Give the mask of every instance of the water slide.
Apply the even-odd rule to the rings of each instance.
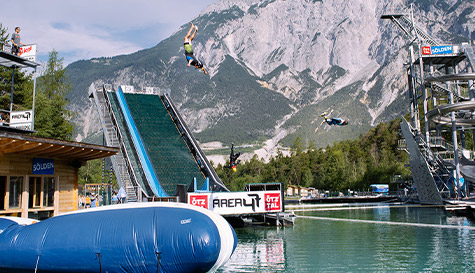
[[[439,124],[452,124],[452,119],[448,114],[455,112],[470,112],[475,111],[475,101],[464,101],[456,103],[440,105],[427,113],[428,119]],[[460,172],[469,184],[475,184],[475,162],[468,159],[462,154],[459,163]],[[461,74],[451,74],[440,76],[429,77],[425,79],[427,83],[437,82],[458,81],[464,81],[475,80],[475,73],[463,73]],[[455,117],[454,120],[457,126],[475,126],[475,119],[472,119],[469,114],[469,117]],[[455,169],[455,164],[454,160],[444,160],[444,163],[454,169]]]
[[[196,140],[168,96],[160,96],[156,94],[152,94],[125,92],[123,87],[119,87],[119,91],[107,93],[115,116],[122,120],[122,126],[117,127],[130,143],[127,147],[127,153],[132,160],[137,178],[143,177],[142,188],[151,190],[156,197],[175,196],[177,185],[183,184],[189,189],[196,182],[198,189],[209,184],[212,189],[218,191],[228,191],[224,185],[217,176],[214,170],[199,147]]]

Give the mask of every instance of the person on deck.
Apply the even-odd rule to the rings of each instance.
[[[20,42],[20,36],[19,34],[21,29],[17,26],[15,29],[15,32],[13,33],[11,37],[12,47],[12,54],[18,56],[20,53],[20,47],[25,44]]]
[[[191,22],[191,26],[187,34],[184,39],[185,56],[187,60],[187,65],[189,68],[192,64],[196,69],[200,69],[205,73],[203,74],[207,75],[207,72],[203,66],[203,65],[194,55],[193,48],[191,42],[194,38],[199,28],[192,23]]]

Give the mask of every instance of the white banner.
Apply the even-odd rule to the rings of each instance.
[[[221,215],[245,214],[282,212],[283,204],[283,199],[280,191],[248,191],[244,192],[224,192],[202,193],[188,193],[188,203],[211,210]]]
[[[37,46],[36,44],[31,44],[33,45],[29,45],[20,47],[20,49],[19,56],[23,58],[27,59],[30,61],[36,62],[36,58]]]
[[[10,119],[10,127],[18,128],[26,130],[32,130],[33,126],[32,127],[33,116],[33,112],[32,110],[28,110],[26,111],[19,111],[11,112]]]

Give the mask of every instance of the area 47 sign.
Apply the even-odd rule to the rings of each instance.
[[[188,194],[188,203],[197,206],[209,209],[221,215],[244,214],[262,213],[271,212],[281,212],[283,199],[280,191],[246,191],[244,192],[223,192],[201,193],[192,193]]]

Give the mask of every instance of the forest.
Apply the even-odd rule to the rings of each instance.
[[[233,191],[241,191],[247,183],[283,182],[285,186],[294,185],[332,191],[355,190],[362,191],[367,190],[370,184],[379,183],[387,184],[394,175],[410,175],[409,169],[405,166],[408,162],[408,156],[405,151],[398,150],[399,128],[400,120],[396,119],[388,123],[381,123],[363,135],[353,140],[337,142],[324,148],[318,148],[312,142],[305,147],[303,140],[297,137],[291,146],[291,156],[285,156],[281,153],[266,162],[254,156],[251,160],[240,163],[236,173],[220,164],[216,168],[218,175],[228,188]],[[70,120],[74,114],[67,109],[68,101],[66,97],[71,87],[62,64],[62,59],[54,49],[49,55],[49,60],[43,67],[42,71],[38,72],[35,113],[35,135],[45,137],[67,140],[71,140],[74,127]],[[13,110],[31,109],[33,98],[33,73],[27,71],[15,70],[15,78]],[[79,170],[79,184],[102,182],[100,181],[118,183],[112,178],[110,168],[104,168],[104,159],[90,162]],[[11,71],[0,67],[0,104],[2,109],[10,108]],[[7,30],[0,25],[0,40],[4,42],[7,37]]]
[[[405,151],[398,150],[399,130],[400,118],[387,123],[381,123],[357,139],[338,142],[324,148],[316,148],[311,142],[307,147],[303,147],[303,142],[298,136],[292,146],[292,156],[283,156],[281,153],[266,163],[254,156],[251,160],[239,164],[236,172],[220,164],[216,169],[218,175],[228,188],[233,191],[243,191],[245,184],[252,183],[279,182],[284,183],[285,188],[289,185],[293,185],[305,187],[312,187],[322,190],[336,191],[353,190],[364,191],[368,190],[370,184],[380,183],[387,184],[394,175],[409,176],[410,172],[409,168],[404,166],[409,162],[409,157]]]

